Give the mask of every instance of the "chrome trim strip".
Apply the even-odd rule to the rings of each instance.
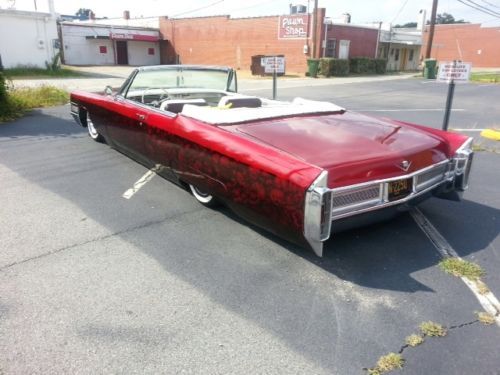
[[[367,182],[343,187],[330,189],[333,194],[352,190],[355,191],[361,188],[379,184],[381,195],[378,200],[362,201],[356,204],[342,207],[342,210],[334,208],[332,212],[332,221],[382,208],[404,203],[423,194],[424,194],[444,183],[450,181],[450,177],[447,173],[450,164],[455,162],[446,158],[445,160],[411,173],[395,177]],[[403,198],[392,201],[389,201],[388,184],[393,181],[408,179],[412,177],[412,189],[410,194]],[[430,184],[424,183],[418,186],[416,184],[418,177],[428,172],[438,168],[443,168],[443,173],[440,179]],[[454,177],[454,173],[451,177],[451,181]]]
[[[323,170],[311,185],[306,192],[305,198],[304,215],[304,236],[307,241],[315,253],[321,257],[323,252],[323,241],[327,240],[331,232],[331,226],[332,222],[331,217],[332,212],[331,201],[328,210],[329,216],[328,221],[324,223],[327,225],[326,236],[322,236],[322,221],[322,210],[323,196],[326,194],[331,194],[331,190],[327,188],[328,172]]]

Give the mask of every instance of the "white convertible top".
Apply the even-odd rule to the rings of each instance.
[[[246,107],[236,108],[226,108],[223,104],[216,107],[199,106],[188,104],[184,105],[181,115],[202,121],[208,123],[218,125],[226,125],[258,120],[292,116],[297,115],[326,113],[343,113],[345,109],[332,103],[327,102],[307,100],[302,98],[295,98],[292,102],[278,101],[259,98],[263,104],[259,107],[250,108]],[[234,97],[245,98],[257,98],[255,97],[248,97],[236,94]]]

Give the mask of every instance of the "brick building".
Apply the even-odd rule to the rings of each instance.
[[[473,67],[500,67],[500,27],[483,27],[479,24],[446,24],[444,25],[436,25],[431,54],[431,57],[440,61],[461,60],[465,62],[471,62]],[[427,41],[429,32],[427,27],[424,32],[423,40],[424,39],[422,51],[426,50]]]
[[[249,70],[253,55],[284,55],[286,59],[286,71],[303,73],[307,70],[307,58],[327,56],[343,58],[356,57],[375,57],[378,33],[377,29],[343,25],[325,25],[325,8],[318,8],[316,14],[300,14],[247,18],[232,18],[224,16],[174,19],[161,16],[159,25],[162,36],[168,42],[161,52],[161,61],[168,64],[178,62],[185,64],[207,64],[233,66],[237,69]],[[324,45],[325,36],[327,40]]]
[[[341,58],[358,57],[376,57],[377,41],[379,35],[379,31],[377,28],[373,28],[348,24],[340,24],[335,23],[331,24],[326,24],[326,38],[325,49],[322,56],[329,57]]]

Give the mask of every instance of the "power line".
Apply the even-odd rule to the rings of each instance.
[[[402,6],[399,10],[396,15],[391,22],[391,24],[395,21],[400,14],[406,6],[409,0],[406,0]]]
[[[218,4],[224,2],[224,0],[219,0],[212,3],[202,7],[191,10],[177,14],[172,16],[172,18],[179,17],[179,16],[187,14],[196,12],[200,10],[206,9],[213,6]]]
[[[471,3],[484,10],[495,14],[500,16],[500,13],[499,13],[496,11],[481,5],[472,0],[464,0],[467,1],[469,3]]]
[[[500,9],[500,6],[496,5],[485,0],[481,0],[482,2],[486,4],[494,7],[498,9]]]
[[[459,2],[469,7],[477,10],[484,13],[495,17],[500,18],[500,14],[490,10],[486,8],[484,9],[475,6],[465,2],[466,1],[460,0],[456,0]],[[472,3],[475,4],[477,3]]]

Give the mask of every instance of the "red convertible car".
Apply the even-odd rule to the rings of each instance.
[[[243,218],[284,238],[311,248],[320,257],[323,252],[323,243],[335,231],[387,218],[432,196],[455,199],[466,189],[473,156],[471,139],[460,135],[397,121],[383,120],[348,111],[331,103],[314,101],[297,98],[290,102],[279,101],[238,94],[236,74],[231,68],[178,65],[136,68],[115,94],[108,86],[103,94],[76,92],[71,93],[71,112],[76,121],[87,129],[91,138],[109,145],[154,170],[158,174],[188,188],[199,202],[210,207],[221,201]]]

